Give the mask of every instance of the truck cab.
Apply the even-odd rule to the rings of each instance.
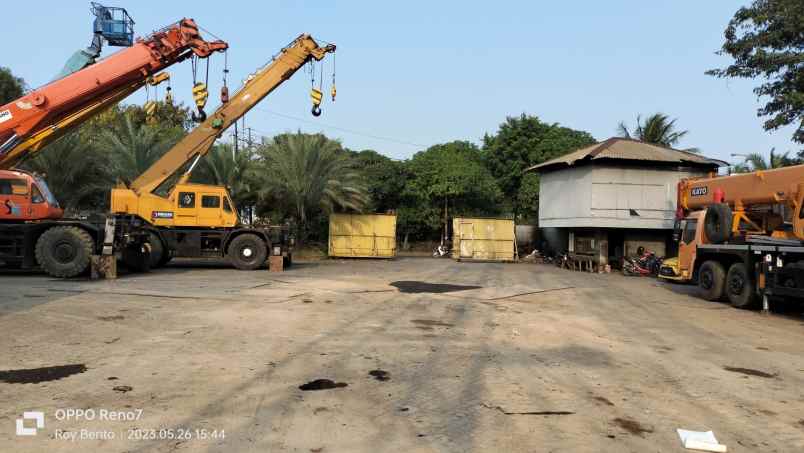
[[[0,220],[9,221],[22,221],[57,219],[62,217],[63,211],[49,189],[44,179],[34,174],[18,170],[0,170]]]

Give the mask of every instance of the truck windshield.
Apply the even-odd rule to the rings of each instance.
[[[54,197],[47,184],[42,178],[36,176],[35,181],[38,187],[49,204],[54,207],[59,207],[58,201]]]

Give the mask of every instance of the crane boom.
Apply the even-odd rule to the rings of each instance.
[[[804,187],[804,165],[793,166],[717,177],[682,179],[678,185],[678,217],[683,219],[690,211],[706,209],[718,204],[728,205],[738,215],[737,219],[743,219],[754,224],[758,230],[766,229],[763,225],[768,223],[749,218],[758,216],[751,211],[754,207],[780,205],[786,206],[790,211],[789,219],[792,226],[793,237],[804,240]],[[735,230],[739,225],[735,221]]]
[[[132,182],[129,188],[140,195],[152,192],[189,162],[197,160],[207,154],[218,137],[230,126],[297,71],[311,59],[320,60],[328,53],[335,51],[335,45],[329,44],[322,47],[308,34],[302,34],[285,47],[269,64],[250,76],[242,88],[230,98],[229,102],[222,105],[202,123],[194,129],[147,170]]]
[[[203,58],[209,57],[213,52],[226,50],[229,46],[223,41],[204,41],[194,20],[185,18],[146,37],[138,39],[133,46],[119,51],[96,63],[38,88],[18,99],[0,107],[0,168],[8,168],[42,146],[32,146],[31,139],[37,135],[41,139],[48,136],[55,138],[69,128],[76,126],[96,112],[136,90],[152,75],[193,55]],[[53,134],[52,129],[64,129],[57,134]],[[43,145],[49,140],[39,140]]]

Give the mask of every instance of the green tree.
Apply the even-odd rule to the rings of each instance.
[[[191,177],[191,181],[207,184],[226,186],[235,204],[241,209],[256,201],[255,195],[251,187],[252,180],[248,176],[253,163],[248,153],[242,150],[235,153],[232,144],[217,144],[199,163]]]
[[[667,147],[672,147],[678,143],[684,136],[688,134],[688,130],[679,131],[676,127],[676,123],[677,119],[670,120],[668,116],[662,113],[656,113],[651,115],[643,122],[640,114],[637,117],[636,126],[632,132],[624,122],[620,122],[618,126],[618,131],[621,137],[638,140],[647,143],[655,144]],[[697,152],[694,148],[687,151]]]
[[[483,138],[483,150],[484,162],[496,180],[507,201],[506,209],[518,218],[522,215],[531,215],[534,209],[533,198],[538,196],[538,183],[535,195],[531,186],[528,190],[528,194],[520,196],[526,168],[546,161],[595,142],[594,138],[587,132],[579,131],[553,124],[544,123],[536,117],[523,114],[518,117],[509,117],[500,125],[496,135],[486,134]],[[527,181],[532,185],[534,177],[530,176]]]
[[[800,0],[755,0],[748,6],[740,8],[731,19],[724,32],[725,41],[718,54],[731,56],[734,60],[732,64],[724,68],[708,70],[707,74],[718,77],[764,79],[764,83],[754,88],[754,93],[760,98],[766,97],[770,99],[758,112],[758,116],[767,117],[763,127],[769,131],[785,126],[798,123],[792,139],[799,143],[804,143],[804,3]]]
[[[22,164],[23,168],[35,172],[43,177],[56,198],[69,215],[82,210],[97,209],[108,206],[109,192],[114,183],[109,164],[109,156],[99,152],[96,148],[82,142],[78,134],[73,132],[48,145],[44,150]]]
[[[24,93],[26,86],[24,80],[21,78],[14,76],[10,69],[5,67],[0,67],[0,106],[8,103],[22,96]]]
[[[393,160],[373,150],[365,150],[358,152],[352,152],[355,168],[360,171],[365,180],[368,193],[372,199],[366,210],[374,212],[385,212],[398,209],[401,203],[402,193],[405,186],[407,177],[404,163]]]
[[[274,217],[291,217],[300,229],[298,237],[306,240],[312,227],[318,234],[325,223],[328,215],[337,210],[361,211],[369,204],[369,197],[361,173],[357,171],[349,154],[343,150],[339,142],[330,139],[320,134],[304,134],[300,132],[278,135],[257,149],[258,162],[254,166],[251,173],[259,199],[259,212]]]
[[[784,167],[798,164],[800,162],[793,158],[789,157],[789,152],[778,154],[775,153],[775,149],[771,149],[769,157],[767,160],[761,153],[751,153],[745,156],[743,163],[739,164],[734,167],[734,171],[740,173],[750,172],[760,170],[765,170]]]
[[[100,132],[97,142],[98,149],[102,152],[109,153],[112,166],[112,173],[116,179],[129,184],[152,165],[171,147],[181,139],[184,131],[173,128],[165,129],[134,122],[130,117],[125,116],[122,121],[122,127],[104,130]]]
[[[481,151],[473,144],[462,140],[443,144],[435,145],[422,152],[416,153],[406,166],[410,176],[403,193],[403,203],[399,210],[398,223],[402,232],[421,238],[432,237],[443,228],[445,206],[449,215],[493,215],[499,213],[499,204],[502,194],[495,180],[483,163]]]

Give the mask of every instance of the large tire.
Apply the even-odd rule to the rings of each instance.
[[[716,244],[720,244],[728,240],[731,235],[733,214],[731,209],[727,204],[721,203],[707,207],[707,209],[704,221],[705,234],[710,243]]]
[[[137,273],[145,273],[150,271],[151,263],[150,249],[147,244],[141,244],[139,245],[130,245],[123,250],[122,255],[122,259],[123,263],[129,271]]]
[[[170,256],[157,232],[149,231],[148,235],[149,235],[148,239],[150,246],[150,268],[154,269],[162,266],[166,263],[165,258]]]
[[[267,247],[264,241],[258,235],[247,233],[236,237],[230,244],[227,250],[227,258],[233,266],[241,270],[254,270],[259,268],[264,265],[267,257]]]
[[[698,283],[699,287],[703,292],[703,298],[710,301],[722,300],[724,293],[725,279],[725,271],[722,265],[716,261],[706,261],[701,266],[698,272]]]
[[[69,278],[77,276],[83,273],[89,268],[93,249],[93,241],[91,236],[84,230],[78,227],[64,226],[49,228],[38,239],[35,248],[36,259],[43,270],[52,277]]]
[[[725,291],[732,306],[739,308],[750,308],[757,304],[758,298],[755,290],[755,286],[754,282],[743,263],[735,263],[729,269],[726,278]]]

